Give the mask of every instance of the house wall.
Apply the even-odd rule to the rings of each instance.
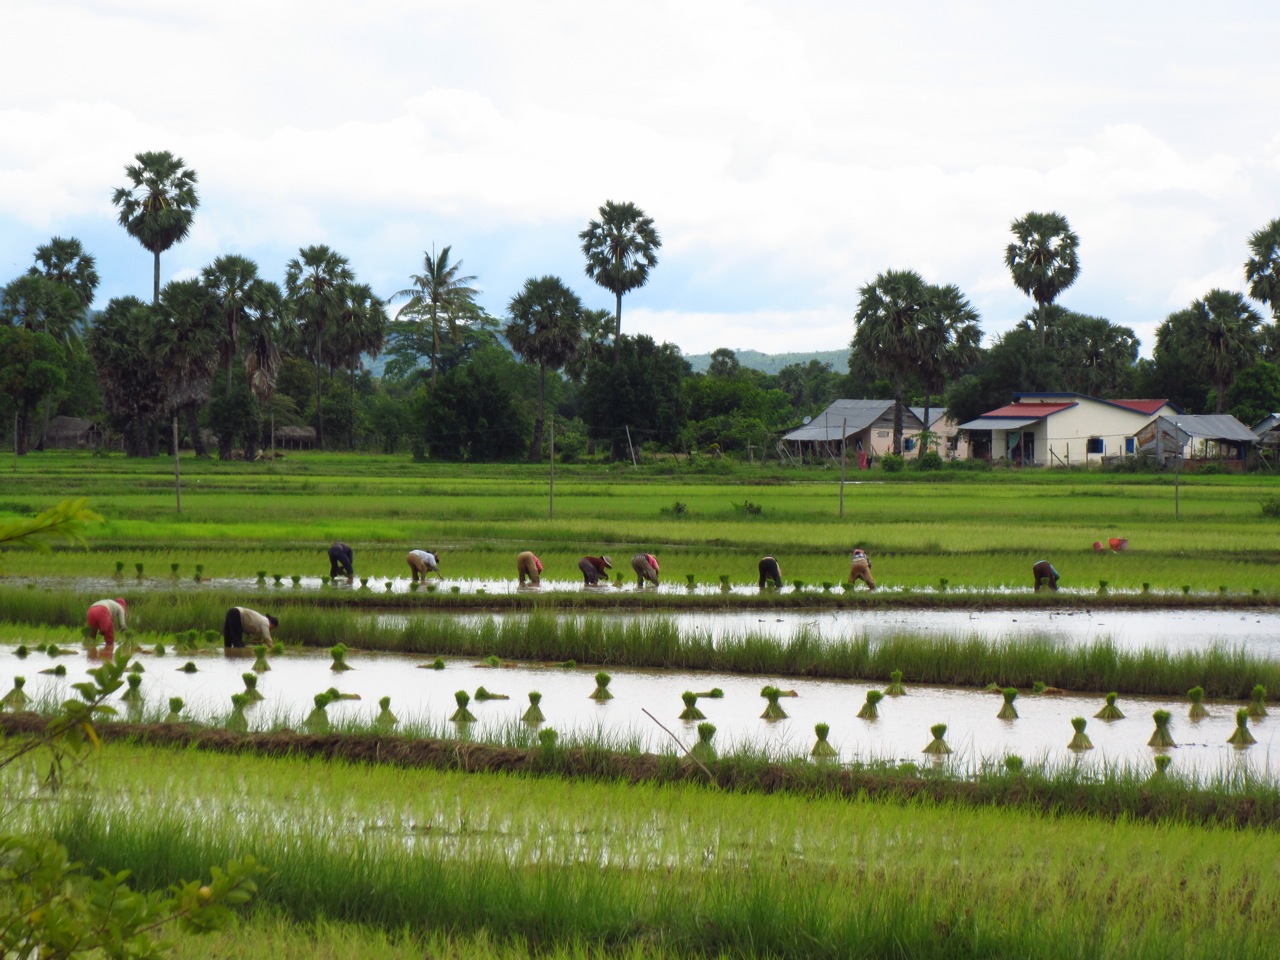
[[[1140,428],[1153,418],[1147,415],[1082,398],[1074,406],[1051,415],[1020,430],[1010,431],[992,430],[992,459],[1006,458],[1044,466],[1081,465],[1098,462],[1104,457],[1117,457],[1133,454],[1127,443]],[[1021,456],[1015,445],[1023,441],[1024,434],[1031,434],[1031,456]],[[1102,448],[1089,451],[1091,439]]]
[[[934,434],[935,449],[946,459],[968,459],[970,455],[969,445],[957,427],[956,421],[949,418],[936,419],[931,429]],[[904,445],[907,438],[911,438],[915,441],[910,457],[915,455],[915,448],[919,441],[920,429],[904,429]]]

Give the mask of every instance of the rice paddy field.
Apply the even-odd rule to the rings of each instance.
[[[158,888],[237,855],[253,854],[270,870],[239,929],[181,943],[179,956],[732,957],[1257,957],[1272,951],[1280,885],[1280,787],[1265,718],[1249,762],[1198,774],[1176,751],[1140,745],[1106,762],[1074,763],[1066,752],[1069,713],[1116,691],[1122,705],[1168,708],[1180,736],[1188,689],[1200,687],[1219,724],[1201,739],[1221,753],[1234,710],[1280,689],[1280,662],[1269,624],[1280,604],[1280,522],[1263,514],[1280,481],[1262,476],[1152,476],[1070,472],[850,473],[841,514],[838,470],[681,464],[557,466],[553,510],[546,467],[416,464],[402,458],[304,453],[261,465],[182,460],[182,513],[177,512],[172,463],[54,452],[23,457],[0,484],[0,525],[81,495],[104,520],[87,531],[89,548],[0,549],[0,693],[22,674],[46,712],[88,665],[80,634],[86,604],[107,595],[128,598],[133,646],[152,697],[57,795],[41,790],[37,770],[17,763],[0,770],[4,829],[52,834],[89,867],[131,871],[138,885]],[[456,733],[443,714],[452,670],[520,680],[519,698],[541,674],[575,690],[603,668],[644,683],[716,684],[743,698],[765,683],[798,688],[804,728],[784,746],[731,737],[706,771],[656,736],[563,721],[560,741],[513,719]],[[997,728],[998,689],[1014,688],[1027,718],[1044,702],[1054,750],[966,741],[960,763],[917,756],[934,718],[921,715],[909,742],[872,757],[855,745],[861,694],[890,684],[896,671],[910,684],[936,686],[936,709],[982,697],[982,723]],[[216,631],[231,604],[275,612],[288,651],[261,683],[283,706],[258,705],[248,734],[226,731],[220,686],[194,724],[165,722],[162,695],[179,692],[183,660],[233,684],[244,663],[225,660]],[[294,735],[325,671],[323,649],[340,643],[358,672],[374,663],[449,661],[441,680],[396,676],[397,732],[377,725],[374,682],[323,738]],[[413,588],[403,556],[411,547],[439,550],[444,580]],[[610,554],[622,582],[587,591],[575,567],[583,554]],[[357,582],[329,584],[326,548],[338,538],[355,547]],[[516,590],[514,554],[527,548],[541,556],[546,580],[538,590]],[[845,585],[853,546],[871,553],[878,590]],[[659,556],[663,586],[638,589],[628,560],[639,551]],[[829,721],[838,755],[819,764],[806,751],[814,719]],[[1032,592],[1030,565],[1048,557],[1062,574],[1060,593]],[[782,563],[784,590],[759,592],[755,562],[770,553]],[[660,717],[691,743],[675,694],[662,687]],[[1052,622],[1072,617],[1098,626],[1068,637]],[[432,710],[412,711],[414,690],[430,686]],[[803,704],[836,690],[826,718]],[[22,738],[26,714],[4,718],[9,737]],[[1123,616],[1126,634],[1106,631],[1106,618]],[[1092,548],[1124,537],[1126,551]]]

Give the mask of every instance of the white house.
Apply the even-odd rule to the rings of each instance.
[[[934,435],[933,446],[945,459],[966,459],[968,455],[968,445],[962,442],[963,436],[953,418],[949,416],[947,407],[930,407],[929,412],[929,422],[927,429]],[[925,415],[925,408],[921,406],[913,406],[908,409],[923,423]],[[904,448],[908,442],[913,451],[918,441],[918,431],[908,435],[904,433],[908,438],[904,443]]]
[[[958,426],[969,436],[969,455],[976,459],[1006,459],[1013,463],[1050,466],[1084,465],[1108,457],[1133,455],[1139,447],[1134,435],[1162,411],[1178,412],[1165,400],[1134,400],[1110,401],[1069,393],[1015,393],[1014,402]]]

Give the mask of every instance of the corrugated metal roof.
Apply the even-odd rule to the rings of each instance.
[[[784,435],[782,440],[816,442],[841,440],[842,432],[847,437],[867,428],[893,407],[894,400],[860,400],[837,400],[809,423]],[[911,413],[909,408],[903,407],[904,426],[913,430],[921,429],[922,425],[918,417]]]
[[[997,416],[985,415],[976,419],[960,425],[957,429],[968,430],[1011,430],[1018,429],[1037,422],[1037,418],[1001,417]]]
[[[1241,443],[1251,443],[1256,441],[1257,437],[1251,430],[1233,416],[1227,415],[1181,415],[1175,418],[1162,416],[1161,421],[1174,426],[1190,436],[1202,439],[1219,440]]]
[[[929,411],[930,421],[930,426],[945,418],[947,411],[947,407],[930,407]],[[922,406],[912,406],[907,408],[923,423],[924,422],[925,408]]]
[[[982,418],[991,417],[1029,417],[1033,419],[1039,419],[1072,407],[1077,406],[1076,402],[1048,403],[1015,403],[984,413]]]
[[[1167,399],[1116,399],[1108,402],[1116,405],[1148,415],[1153,415],[1169,402]]]

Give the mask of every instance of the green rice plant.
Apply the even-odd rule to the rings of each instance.
[[[421,583],[418,581],[410,581],[409,588],[411,593],[416,593],[420,589]]]
[[[332,658],[332,662],[330,668],[331,672],[344,672],[355,668],[346,663],[345,659],[348,649],[345,644],[340,643],[330,647],[330,653]]]
[[[340,692],[336,687],[330,687],[325,692],[328,696],[330,702],[335,702],[341,700],[362,700],[361,694]]]
[[[810,756],[820,759],[828,759],[837,756],[837,751],[828,743],[829,725],[825,723],[817,723],[815,729],[817,740],[810,752]]]
[[[792,585],[795,592],[799,593],[803,591],[805,586],[805,580],[796,579],[792,581]]]
[[[0,700],[0,708],[7,708],[17,712],[25,708],[31,699],[23,690],[26,680],[24,676],[15,676],[12,689]]]
[[[730,576],[722,573],[719,577],[720,583],[720,589],[722,593],[729,593],[731,590]]]
[[[474,699],[478,702],[493,700],[510,700],[509,695],[488,691],[483,685],[477,688]]]
[[[313,700],[314,707],[304,722],[304,729],[309,733],[315,735],[331,733],[332,727],[326,708],[333,699],[328,691],[314,695]]]
[[[140,689],[142,678],[140,674],[127,674],[127,688],[120,698],[121,701],[132,704],[141,704],[144,699]]]
[[[692,591],[696,588],[695,575],[694,573],[686,573],[686,579],[687,583],[686,586],[688,590]]]
[[[257,571],[256,584],[257,586],[261,587],[266,585],[267,572],[264,570]]]
[[[1227,742],[1238,748],[1243,748],[1255,744],[1256,740],[1248,728],[1249,715],[1246,709],[1242,708],[1237,710],[1236,717],[1236,727]]]
[[[442,657],[438,657],[431,663],[431,668],[435,670],[445,670],[445,662]]]
[[[375,720],[375,726],[383,730],[389,730],[399,722],[397,717],[390,711],[391,697],[385,696],[379,700],[380,711]]]
[[[196,583],[202,582],[203,578],[203,564],[195,564],[195,573],[193,578]]]
[[[125,563],[124,561],[115,561],[115,579],[122,579]]]
[[[183,672],[189,674],[193,674],[198,672],[198,666],[192,661],[187,661],[180,667],[178,672]]]
[[[1110,722],[1117,720],[1124,719],[1124,714],[1116,704],[1119,694],[1115,692],[1111,692],[1106,695],[1104,707],[1095,714],[1095,718]]]
[[[1250,701],[1247,708],[1250,718],[1255,719],[1260,719],[1267,716],[1267,711],[1265,706],[1266,694],[1266,688],[1260,684],[1256,684],[1253,688]]]
[[[28,648],[25,644],[19,644],[15,649],[15,656],[20,659],[26,659],[29,655],[30,652]]]
[[[460,594],[461,590],[460,585],[455,584],[450,586],[450,592],[453,594]]]
[[[1203,702],[1205,692],[1202,686],[1196,686],[1187,691],[1187,696],[1191,704],[1189,711],[1189,718],[1193,721],[1198,721],[1210,715],[1208,710],[1204,707]]]
[[[491,654],[485,658],[484,666],[491,668],[499,668],[501,665],[501,660],[496,654]]]
[[[369,576],[361,576],[360,579],[360,589],[364,590],[368,590]]]
[[[695,692],[696,698],[720,699],[724,699],[724,691],[720,688],[716,687],[709,690],[710,691]]]
[[[218,630],[206,629],[201,636],[203,643],[207,646],[212,646],[220,644],[222,637]]]
[[[139,661],[135,660],[128,666],[128,672],[133,673],[141,673],[145,672],[145,669]]]
[[[540,707],[540,703],[542,696],[541,692],[534,691],[530,691],[528,695],[530,705],[521,717],[522,722],[532,725],[537,725],[545,722],[545,717]]]
[[[180,564],[177,562],[173,562],[170,564],[171,568],[171,578],[175,580],[179,578],[179,568]]]
[[[933,738],[923,750],[924,753],[935,756],[941,756],[951,754],[952,750],[946,743],[944,739],[947,728],[946,724],[939,723],[934,725],[930,728]]]
[[[946,593],[949,585],[949,579],[945,578],[939,578],[938,585],[938,589],[939,593]]]
[[[883,698],[885,694],[881,691],[876,689],[872,689],[867,691],[865,703],[857,714],[858,718],[866,720],[875,720],[879,718],[877,705]]]
[[[824,593],[829,593],[833,590],[836,585],[835,581],[823,581],[821,585]]]
[[[285,652],[284,643],[278,640],[273,643],[270,652],[272,656],[282,656]]]
[[[274,583],[272,584],[276,587],[281,587],[283,584],[283,575],[277,573],[272,575]]]
[[[698,761],[704,764],[710,763],[716,759],[717,755],[712,741],[716,732],[715,726],[708,722],[702,722],[697,725],[698,740],[689,751],[691,756]]]
[[[249,702],[259,702],[265,699],[264,695],[257,689],[258,675],[251,672],[247,672],[241,675],[245,686],[244,694]]]
[[[323,589],[329,586],[331,578],[327,575],[321,575],[319,578],[320,588]]]
[[[1229,592],[1227,585],[1219,585],[1219,595],[1225,595]]]
[[[1183,585],[1181,589],[1184,596],[1189,595],[1191,591],[1191,585]]]
[[[71,651],[61,649],[55,643],[49,643],[45,648],[44,652],[50,657],[56,657],[69,654]]]
[[[144,575],[144,564],[140,562],[135,563],[136,575],[136,579],[142,579]]]
[[[169,708],[169,712],[163,722],[172,724],[184,722],[180,715],[185,705],[184,700],[180,697],[170,697],[168,702]]]
[[[1150,594],[1150,582],[1144,581],[1141,585],[1141,592],[1144,594]]]
[[[439,584],[434,581],[426,583],[426,588],[428,593],[434,593],[438,591]]]
[[[596,687],[589,698],[601,702],[607,701],[613,698],[613,694],[608,689],[611,678],[609,674],[601,670],[595,675]]]
[[[471,723],[476,721],[476,717],[469,711],[468,706],[470,698],[465,690],[460,690],[455,692],[455,700],[457,704],[457,709],[449,718],[450,721],[456,723]]]
[[[553,728],[547,728],[538,732],[538,742],[541,748],[545,751],[550,751],[554,749],[558,740],[558,734]]]
[[[768,701],[761,718],[770,721],[786,719],[788,716],[777,700],[782,696],[782,691],[775,686],[769,685],[762,688],[760,695]]]
[[[272,669],[267,658],[267,646],[264,644],[256,644],[251,648],[256,657],[252,668],[254,672],[259,673],[269,672]]]
[[[894,697],[905,695],[906,691],[902,682],[903,674],[901,670],[896,669],[890,672],[890,682],[885,691],[886,695]]]
[[[1109,581],[1101,579],[1099,580],[1098,595],[1106,595],[1108,589]]]
[[[249,726],[244,711],[247,705],[251,702],[249,697],[243,693],[236,693],[231,696],[232,710],[224,722],[223,727],[229,731],[243,734],[248,733]]]
[[[1067,748],[1077,751],[1094,749],[1090,739],[1085,732],[1087,722],[1085,718],[1081,717],[1075,717],[1070,721],[1075,732],[1073,737],[1069,743]]]
[[[1011,720],[1018,719],[1018,714],[1013,702],[1018,696],[1017,688],[1007,687],[1002,690],[1004,703],[997,715],[1000,720]]]
[[[165,645],[161,642],[156,642],[153,646],[152,651],[153,655],[160,657],[164,657],[167,651]]]
[[[577,665],[577,661],[573,659],[569,659],[564,661],[561,665],[562,668],[567,669],[576,669]]]
[[[679,719],[686,721],[706,720],[706,716],[697,706],[698,695],[691,691],[684,691],[681,696],[685,706],[684,710],[679,714]]]
[[[67,674],[67,670],[64,664],[58,664],[53,667],[39,671],[43,675],[50,675],[60,677],[65,677]]]
[[[390,593],[392,592],[393,585],[393,581],[389,580],[384,581],[384,586],[385,592]]]
[[[299,588],[301,581],[301,576],[295,574],[290,577],[292,584],[293,588]]]
[[[1177,746],[1169,729],[1171,714],[1164,710],[1158,710],[1153,713],[1156,728],[1148,743],[1149,746],[1156,748],[1173,748]]]
[[[1005,756],[1003,763],[1004,767],[1007,772],[1015,775],[1022,773],[1025,764],[1023,758],[1015,754],[1010,754]]]
[[[1161,781],[1165,779],[1173,761],[1172,757],[1166,754],[1158,755],[1154,758],[1155,769],[1151,778],[1152,780]]]

